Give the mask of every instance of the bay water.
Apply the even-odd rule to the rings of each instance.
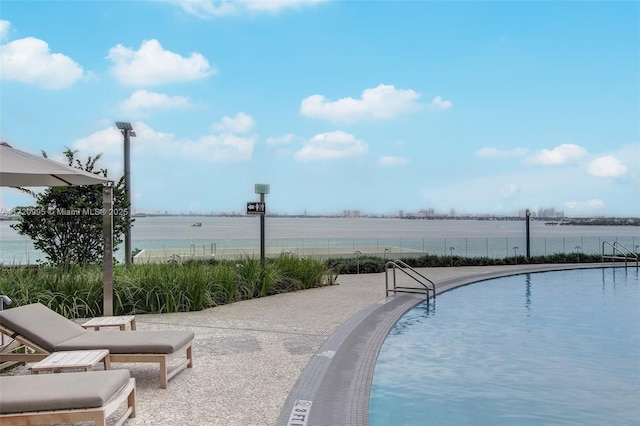
[[[423,253],[471,257],[482,256],[498,258],[525,254],[526,238],[526,220],[408,219],[397,218],[337,217],[267,217],[265,219],[265,247],[290,251],[298,249],[324,249],[330,253],[353,253],[357,250],[363,254],[382,255],[388,253]],[[257,248],[260,244],[260,221],[258,216],[148,216],[136,217],[132,230],[132,248],[143,250],[180,250],[196,254],[234,248]],[[574,252],[597,254],[611,249],[610,245],[616,242],[638,253],[640,242],[640,226],[605,226],[593,225],[549,226],[544,221],[530,220],[531,255],[543,255]],[[2,220],[0,224],[0,264],[32,264],[44,258],[43,254],[34,249],[32,241],[27,237],[19,235],[10,225],[17,222]],[[118,261],[123,259],[123,247],[114,253]]]

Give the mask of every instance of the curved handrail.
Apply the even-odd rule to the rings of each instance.
[[[410,270],[418,275],[422,278],[424,279],[432,285],[432,290],[435,297],[435,283],[434,283],[429,279],[416,270],[412,267],[403,261],[398,259],[394,262],[396,263],[401,266],[401,267],[410,269]]]
[[[637,253],[635,253],[623,244],[617,241],[613,243],[614,248],[618,249],[624,256],[625,258],[625,266],[627,262],[627,258],[635,258],[636,263],[636,267],[638,267],[639,263],[639,257]],[[625,250],[619,250],[618,247],[620,247]]]
[[[623,244],[617,241],[612,244],[607,241],[603,241],[602,246],[602,259],[608,258],[615,259],[624,259],[626,267],[628,258],[635,259],[636,264],[637,268],[639,264],[639,256]],[[611,247],[612,251],[612,256],[605,255],[605,247],[607,246]]]
[[[400,269],[403,273],[424,287],[427,294],[428,299],[430,290],[433,294],[434,300],[436,296],[436,291],[435,284],[429,279],[401,260],[396,260],[394,261],[390,261],[385,264],[385,283],[386,295],[388,296],[390,291],[397,292],[396,277],[395,273],[396,269]],[[388,273],[389,267],[393,267],[393,288],[389,290],[389,282]],[[420,280],[406,270],[406,268],[426,281],[426,283]],[[431,284],[430,288],[427,283]]]

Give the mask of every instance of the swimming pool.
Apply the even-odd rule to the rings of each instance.
[[[640,425],[640,282],[637,268],[605,268],[532,273],[489,280],[449,291],[438,296],[437,301],[425,302],[405,314],[388,335],[379,353],[374,372],[369,409],[369,425],[565,425]]]

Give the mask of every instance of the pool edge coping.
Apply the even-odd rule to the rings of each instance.
[[[380,349],[386,337],[399,318],[419,303],[425,301],[425,297],[414,294],[397,294],[382,299],[357,312],[328,337],[314,354],[291,391],[282,410],[277,424],[283,426],[337,425],[352,426],[365,426],[369,424],[369,401],[374,369]],[[459,287],[496,278],[530,273],[582,269],[625,267],[625,265],[590,263],[588,264],[549,264],[523,265],[501,270],[493,269],[487,272],[473,272],[468,275],[445,279],[435,284],[437,295]],[[297,401],[303,401],[306,408],[294,418]]]

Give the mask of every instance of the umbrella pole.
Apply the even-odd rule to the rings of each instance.
[[[112,214],[113,210],[113,189],[110,183],[103,186],[103,231],[104,245],[103,268],[103,316],[113,316],[113,218]]]

